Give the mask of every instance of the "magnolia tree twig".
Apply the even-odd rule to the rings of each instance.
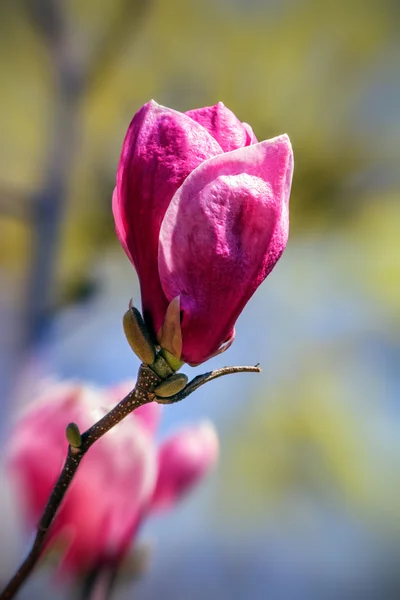
[[[261,371],[258,365],[250,367],[224,367],[195,377],[192,381],[187,384],[183,390],[167,398],[158,398],[158,403],[167,404],[172,404],[181,401],[203,385],[214,379],[230,374],[242,372],[253,372],[257,373]]]
[[[55,517],[63,499],[83,457],[92,445],[106,433],[137,408],[153,401],[161,403],[175,403],[186,397],[202,385],[214,379],[225,375],[242,372],[260,372],[259,366],[226,367],[195,377],[182,391],[169,398],[157,398],[154,389],[164,380],[146,365],[142,364],[139,370],[137,382],[134,389],[108,413],[80,436],[79,445],[75,446],[69,446],[68,453],[61,473],[54,487],[38,525],[36,535],[31,550],[26,558],[0,595],[0,600],[11,600],[30,575],[39,560],[45,545],[48,531]]]

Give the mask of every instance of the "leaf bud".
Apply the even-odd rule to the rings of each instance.
[[[144,364],[151,365],[155,359],[155,347],[152,341],[141,314],[136,308],[132,306],[132,302],[130,302],[128,311],[124,314],[123,321],[123,326],[126,338],[132,350]]]
[[[157,397],[164,398],[168,398],[181,391],[187,384],[188,378],[185,374],[181,373],[175,373],[169,377],[157,386],[154,391]]]
[[[68,443],[73,447],[78,448],[81,446],[82,441],[80,432],[79,428],[77,424],[73,422],[70,422],[66,428],[66,435]]]

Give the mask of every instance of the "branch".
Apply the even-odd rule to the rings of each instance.
[[[197,376],[190,382],[186,386],[183,390],[174,395],[167,398],[156,398],[157,402],[163,404],[172,404],[181,401],[203,385],[214,379],[230,374],[246,372],[251,372],[258,373],[262,371],[259,366],[255,364],[255,366],[225,367]]]
[[[63,499],[84,455],[94,443],[135,409],[147,403],[154,401],[164,404],[170,404],[180,401],[206,383],[222,376],[242,372],[260,372],[258,365],[254,366],[234,367],[225,367],[197,376],[180,392],[169,398],[157,398],[154,391],[163,379],[148,366],[142,364],[139,370],[136,386],[119,404],[81,435],[79,446],[69,446],[67,457],[64,466],[51,494],[46,507],[38,525],[36,536],[31,549],[27,557],[1,594],[0,600],[11,600],[30,575],[37,563],[44,548],[48,531],[55,517]]]
[[[101,419],[81,435],[82,442],[79,448],[69,446],[68,454],[62,471],[54,487],[42,516],[39,522],[35,539],[28,555],[0,596],[0,600],[9,600],[15,595],[31,573],[39,559],[44,547],[48,531],[82,459],[93,443],[101,437],[135,409],[155,399],[152,391],[156,385],[160,383],[161,378],[145,365],[141,365],[136,386],[120,403]]]
[[[64,36],[65,32],[65,21],[59,9],[58,3],[53,0],[24,0],[23,4],[28,15],[37,30],[41,33],[48,43],[56,46],[60,38]]]
[[[88,61],[76,51],[73,34],[68,26],[68,20],[63,3],[58,0],[24,0],[23,5],[33,25],[47,46],[54,82],[53,120],[50,134],[47,163],[45,168],[46,178],[41,189],[33,197],[31,203],[32,249],[28,275],[26,318],[26,331],[23,350],[40,342],[51,322],[54,304],[54,286],[57,261],[58,243],[67,196],[69,179],[78,141],[79,129],[79,104],[90,87],[104,75],[104,69],[109,68],[124,43],[134,38],[151,5],[151,0],[122,0],[112,22],[108,26],[92,58]]]
[[[30,214],[32,233],[32,248],[28,270],[26,318],[26,330],[23,350],[36,344],[46,330],[53,305],[55,272],[58,258],[57,251],[71,169],[76,151],[79,131],[79,114],[77,108],[82,95],[83,86],[81,65],[75,54],[68,30],[67,19],[62,3],[57,0],[24,0],[25,9],[35,28],[44,41],[50,61],[54,86],[54,100],[52,104],[51,122],[45,168],[45,177],[41,188],[32,196]]]
[[[0,217],[11,218],[21,222],[21,224],[25,224],[29,217],[31,209],[31,205],[29,200],[28,193],[18,189],[0,183]]]
[[[152,6],[152,0],[122,0],[112,20],[103,36],[93,54],[95,58],[92,58],[87,68],[85,75],[85,88],[87,89],[95,86],[100,80],[104,80],[105,72],[111,68],[118,53],[122,51],[125,44],[129,44],[135,38],[142,23]]]

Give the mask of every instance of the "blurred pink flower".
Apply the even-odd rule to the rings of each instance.
[[[127,255],[137,270],[140,282],[144,318],[155,338],[163,326],[168,305],[178,296],[180,300],[182,343],[182,360],[191,364],[199,364],[219,352],[233,341],[235,322],[253,293],[271,271],[285,248],[289,229],[289,200],[293,167],[293,154],[288,136],[284,135],[258,143],[250,126],[240,122],[234,114],[222,104],[193,110],[183,114],[150,101],[140,109],[131,122],[123,145],[113,197],[113,210],[117,234]]]
[[[160,415],[160,406],[154,402],[139,408],[95,443],[84,458],[50,530],[48,546],[55,545],[63,551],[61,571],[70,574],[82,574],[97,566],[117,563],[124,558],[143,520],[154,510],[173,505],[201,479],[215,463],[218,455],[218,439],[210,423],[186,428],[170,437],[158,448],[154,438]],[[25,412],[16,424],[7,447],[9,471],[14,483],[21,509],[28,526],[35,527],[43,511],[51,491],[63,465],[68,446],[65,434],[66,425],[73,420],[83,431],[104,415],[133,387],[133,381],[104,391],[73,383],[53,382],[43,389],[41,395]]]

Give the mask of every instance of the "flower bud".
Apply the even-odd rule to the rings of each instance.
[[[154,391],[157,397],[164,398],[168,398],[181,391],[186,385],[188,381],[188,377],[184,374],[180,373],[175,373],[169,377],[156,387]]]
[[[235,322],[258,287],[270,273],[285,249],[289,231],[289,200],[293,169],[293,154],[289,138],[286,134],[258,143],[250,125],[243,123],[223,104],[195,109],[183,114],[150,101],[140,109],[131,122],[123,145],[112,203],[117,235],[125,251],[138,273],[144,319],[153,338],[174,357],[190,365],[197,365],[211,358],[233,340]]]
[[[80,432],[79,428],[77,424],[73,422],[69,423],[66,429],[66,435],[68,442],[71,446],[75,448],[79,448],[81,445],[82,441]]]
[[[203,479],[216,463],[219,451],[218,437],[215,429],[211,423],[203,422],[191,427],[187,427],[173,434],[162,443],[158,454],[159,474],[152,501],[153,510],[160,510],[168,508],[185,495]]]
[[[132,306],[132,302],[130,302],[128,311],[124,314],[123,321],[123,326],[126,338],[130,346],[133,351],[143,363],[149,365],[153,363],[155,359],[155,348],[140,312],[136,308]]]

